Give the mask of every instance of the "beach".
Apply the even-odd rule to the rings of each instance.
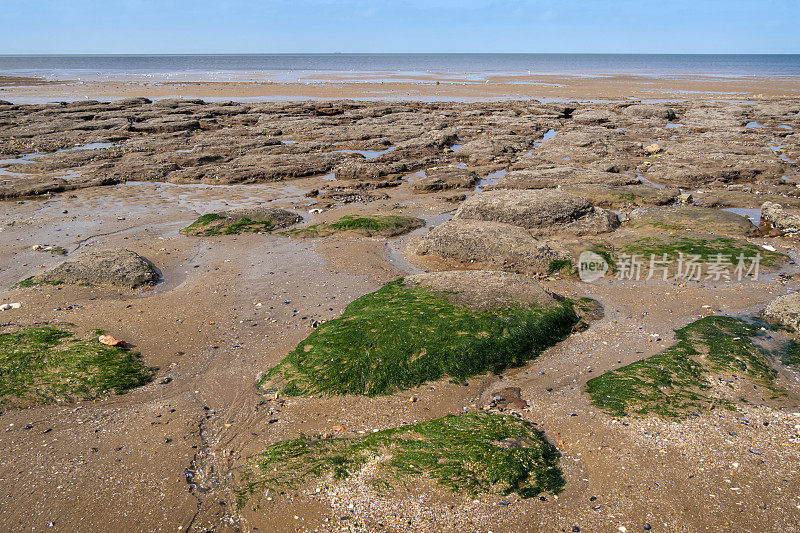
[[[758,78],[678,76],[666,78],[657,78],[627,75],[592,77],[553,75],[495,75],[484,81],[464,81],[448,75],[418,75],[412,80],[402,75],[381,75],[377,81],[374,75],[338,74],[319,81],[311,75],[304,82],[239,82],[217,81],[193,82],[149,81],[62,81],[44,82],[39,79],[9,77],[0,79],[0,97],[16,102],[35,103],[62,100],[99,99],[104,100],[135,97],[176,97],[224,100],[259,101],[305,99],[344,99],[440,101],[481,101],[526,99],[530,98],[561,101],[578,100],[614,100],[629,99],[650,101],[683,99],[702,100],[741,100],[797,97],[797,77],[764,79]]]
[[[771,315],[763,311],[774,299],[799,291],[796,220],[800,220],[800,84],[795,76],[484,73],[473,81],[451,73],[319,72],[288,81],[79,80],[7,75],[0,80],[0,303],[21,304],[0,312],[3,335],[48,325],[94,343],[100,332],[123,340],[152,372],[144,384],[92,397],[0,394],[0,530],[74,531],[790,531],[800,527],[800,369],[792,359],[795,303]],[[402,446],[428,439],[426,423],[465,417],[519,424],[529,433],[499,436],[431,466],[421,454],[396,464]],[[530,454],[524,474],[477,468],[489,453],[512,459],[533,448],[537,438],[558,475],[532,476],[543,457]],[[561,333],[529,344],[504,360],[515,321],[560,312],[545,329]],[[131,269],[90,258],[102,250],[131,250],[156,281],[134,279]],[[386,322],[414,347],[392,372],[379,372],[397,352],[382,352]],[[437,347],[453,356],[434,377],[414,366]],[[325,340],[372,310],[379,316],[345,342]],[[414,316],[448,316],[461,328],[441,326],[434,339]],[[700,254],[704,275],[694,278],[676,270],[687,254]],[[586,281],[582,251],[609,267],[602,278]],[[759,255],[761,271],[737,276],[735,267]],[[334,452],[318,471],[305,467],[328,445]],[[340,447],[371,438],[384,444],[364,444],[352,458]],[[650,386],[638,397],[610,378]],[[489,353],[465,373],[456,362]],[[60,278],[50,269],[84,259]],[[446,462],[463,477],[449,478],[436,468]],[[641,272],[635,275],[624,263],[639,255]],[[394,300],[361,299],[393,289]],[[299,469],[306,477],[284,486],[271,478],[293,479]],[[392,307],[414,296],[415,308]],[[346,476],[329,464],[350,464]],[[446,299],[462,292],[476,301]],[[408,426],[411,437],[390,433]],[[316,355],[326,341],[336,348]]]

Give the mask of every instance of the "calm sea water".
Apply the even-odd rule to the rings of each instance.
[[[630,74],[645,76],[696,75],[754,77],[800,76],[800,55],[649,55],[627,54],[291,54],[269,55],[138,55],[0,56],[0,74],[33,76],[51,79],[116,80],[137,79],[203,81],[237,80],[242,81],[293,81],[315,74],[322,82],[326,76],[345,73],[368,74],[364,79],[375,79],[375,74],[434,74],[457,75],[470,79],[479,80],[488,75],[507,74],[561,74],[591,76]]]

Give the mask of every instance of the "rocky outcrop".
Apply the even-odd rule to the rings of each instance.
[[[543,235],[567,234],[572,235],[594,235],[613,231],[620,226],[618,216],[614,213],[594,206],[585,199],[556,189],[544,190],[490,191],[468,198],[460,207],[453,218],[460,220],[474,220],[505,223],[529,230],[532,234]]]
[[[489,186],[486,190],[509,189],[545,189],[558,187],[564,185],[583,183],[596,183],[610,185],[626,185],[640,182],[633,174],[625,174],[606,172],[598,170],[577,168],[568,166],[559,166],[546,168],[515,170],[510,172],[496,181],[493,185]]]
[[[660,233],[683,233],[687,230],[733,236],[746,236],[756,234],[757,229],[748,218],[732,212],[696,206],[680,206],[642,207],[629,213],[629,226],[638,229],[650,228],[654,231]]]

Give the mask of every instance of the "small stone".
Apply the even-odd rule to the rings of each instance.
[[[650,154],[654,154],[658,153],[662,151],[662,148],[656,142],[645,147],[644,150]]]

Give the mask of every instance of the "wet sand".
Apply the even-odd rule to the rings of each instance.
[[[592,100],[611,100],[636,99],[646,100],[681,99],[704,100],[750,100],[795,97],[800,93],[800,80],[794,77],[778,78],[754,78],[686,76],[656,77],[621,75],[594,77],[547,75],[513,76],[490,76],[484,81],[474,81],[449,75],[402,76],[389,73],[381,75],[357,74],[318,76],[309,76],[306,80],[294,83],[272,82],[167,82],[69,81],[45,82],[32,78],[0,78],[0,99],[24,102],[75,100],[87,98],[104,100],[135,97],[192,97],[208,99],[260,100],[323,99],[352,99],[489,101],[499,99]]]

